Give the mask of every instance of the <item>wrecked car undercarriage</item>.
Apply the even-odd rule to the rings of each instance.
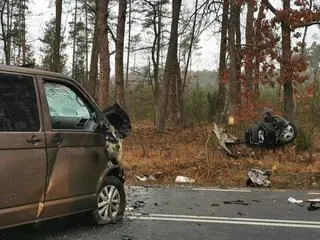
[[[253,124],[246,130],[244,135],[244,139],[242,140],[227,132],[226,129],[214,122],[214,127],[213,131],[215,134],[221,147],[227,155],[232,157],[247,156],[255,156],[255,149],[276,149],[287,145],[295,140],[297,135],[297,130],[295,124],[280,116],[272,115],[272,109],[265,109],[262,114],[263,120],[262,122]]]

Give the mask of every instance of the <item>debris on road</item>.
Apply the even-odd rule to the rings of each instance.
[[[310,204],[307,209],[310,211],[311,211],[315,210],[320,209],[320,206],[317,206],[315,205],[318,204],[320,205],[320,198],[315,198],[317,199],[308,199],[308,203],[310,203]]]
[[[122,235],[121,240],[133,240],[133,238],[129,236],[123,236]]]
[[[150,175],[138,176],[135,177],[141,181],[153,180],[153,181],[158,179],[162,173],[163,172],[159,171]]]
[[[221,204],[214,203],[210,203],[210,206],[215,207],[219,207],[220,205]]]
[[[242,201],[244,200],[236,200],[234,201],[223,201],[224,204],[237,204],[246,206],[252,203],[247,202]]]
[[[256,187],[261,187],[261,186],[265,187],[269,187],[271,186],[271,182],[270,179],[271,175],[270,171],[266,170],[267,171],[263,171],[259,169],[255,169],[251,168],[252,169],[249,169],[248,173],[247,173],[249,177],[247,180],[247,186]]]
[[[302,204],[303,202],[303,200],[298,200],[292,197],[289,197],[288,200],[290,203],[297,204]]]
[[[241,216],[246,215],[246,214],[240,212],[236,213]]]
[[[311,211],[315,210],[320,209],[320,198],[311,199],[303,200],[298,200],[292,197],[289,197],[288,200],[291,203],[295,203],[299,205],[300,205],[304,202],[308,202],[309,204],[310,205],[306,208],[310,211]],[[315,205],[318,204],[318,206]]]
[[[126,206],[125,211],[134,211],[135,210],[134,207],[127,207]]]
[[[134,202],[134,206],[132,206],[136,208],[143,207],[145,206],[145,202],[141,200],[136,201]]]
[[[194,183],[195,181],[196,180],[185,176],[177,176],[175,180],[175,183]]]
[[[141,200],[137,200],[139,201],[135,201],[131,206],[126,207],[126,209],[124,210],[129,211],[133,211],[137,209],[145,206],[145,202]]]

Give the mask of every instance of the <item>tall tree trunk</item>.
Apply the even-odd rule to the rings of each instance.
[[[224,77],[224,74],[226,70],[226,63],[227,41],[228,24],[229,8],[229,0],[224,0],[223,3],[223,7],[222,24],[220,45],[219,70],[219,84],[217,100],[214,105],[213,107],[215,107],[215,112],[214,110],[216,120],[221,121],[224,119],[226,112],[223,111],[225,105],[226,97],[226,85]]]
[[[104,15],[102,17],[102,22],[101,29],[102,27],[101,35],[100,56],[100,76],[98,90],[98,95],[97,97],[99,106],[103,109],[105,109],[108,105],[109,81],[110,83],[110,55],[109,50],[108,29],[108,11],[107,11],[109,3],[109,0],[102,0],[102,2],[101,3]]]
[[[178,103],[178,88],[176,76],[176,72],[177,70],[175,62],[173,64],[171,75],[172,73],[169,84],[169,96],[168,115],[168,119],[171,124],[175,124],[177,121],[177,114],[179,106]]]
[[[101,36],[101,19],[103,19],[104,10],[102,9],[103,4],[101,4],[101,0],[97,0],[95,1],[96,5],[95,24],[94,29],[93,40],[91,54],[90,70],[89,75],[89,80],[87,88],[90,94],[97,100],[96,95],[96,87],[98,79],[98,66],[99,48]]]
[[[123,107],[125,106],[124,86],[123,65],[123,60],[124,40],[125,32],[126,16],[126,12],[127,0],[119,0],[118,16],[117,25],[117,33],[116,46],[115,67],[115,98],[118,104]]]
[[[78,1],[79,0],[75,0],[75,8],[73,28],[73,44],[72,48],[73,52],[72,59],[72,77],[75,77],[75,66],[76,58],[75,60],[76,56],[76,37],[77,33],[76,35],[77,18]]]
[[[289,120],[293,120],[294,114],[293,90],[290,66],[291,66],[291,38],[290,34],[291,34],[290,28],[286,23],[282,22],[281,24],[282,42],[282,58],[280,66],[280,71],[281,79],[283,83],[284,97],[284,109],[285,117],[289,119]],[[285,10],[290,9],[290,0],[283,0],[283,9]]]
[[[245,84],[248,95],[247,102],[248,102],[252,101],[253,93],[253,57],[254,59],[253,52],[254,31],[253,29],[254,15],[254,3],[248,0],[247,5],[246,28],[246,45],[245,66],[245,79],[246,83]]]
[[[5,51],[6,53],[6,64],[9,65],[10,65],[11,61],[11,53],[12,35],[12,14],[13,8],[12,3],[13,5],[12,1],[8,0],[6,0],[7,2],[7,24],[6,29],[7,35],[7,42]]]
[[[176,65],[176,75],[177,89],[177,93],[178,111],[174,113],[176,114],[174,125],[177,126],[184,126],[185,122],[184,102],[184,83],[182,78],[181,77],[181,71],[179,62],[177,60]]]
[[[260,74],[260,70],[261,54],[259,50],[255,48],[254,65],[254,69],[253,73],[254,77],[253,82],[253,91],[254,99],[257,99],[259,95],[260,89],[259,91]],[[255,47],[259,46],[259,45],[262,40],[262,20],[264,16],[265,5],[263,1],[259,7],[257,19],[255,23],[254,41],[254,45]]]
[[[182,0],[172,0],[172,20],[171,27],[169,44],[166,61],[165,65],[164,76],[162,87],[162,90],[160,96],[160,108],[159,106],[156,122],[156,130],[159,132],[165,132],[165,124],[168,102],[169,88],[173,86],[178,83],[177,78],[180,78],[181,82],[180,69],[177,56],[178,29],[178,25],[180,13],[181,3]]]
[[[7,59],[6,48],[7,43],[6,38],[7,40],[5,28],[5,23],[4,16],[5,10],[4,12],[7,2],[8,1],[3,1],[1,7],[0,15],[1,19],[1,26],[2,34],[3,48],[5,55],[6,61],[5,61],[8,66]]]
[[[57,72],[61,72],[62,71],[60,61],[60,51],[61,33],[61,24],[62,6],[62,0],[56,0],[56,20],[55,35],[55,39],[53,53],[54,51],[53,58],[53,71]]]
[[[170,105],[169,118],[174,126],[180,126],[184,121],[183,113],[184,109],[183,90],[183,84],[181,76],[180,65],[178,59],[177,53],[178,49],[178,26],[180,14],[181,4],[182,1],[180,1],[179,6],[177,2],[175,3],[175,7],[173,8],[173,12],[175,15],[176,19],[172,18],[174,22],[174,30],[176,36],[175,39],[176,41],[175,52],[176,53],[172,52],[173,56],[173,63],[172,76],[170,80],[170,84],[171,88],[169,91],[170,99],[169,97]]]
[[[26,64],[26,56],[27,48],[26,43],[27,45],[26,40],[26,0],[23,0],[23,6],[24,10],[22,11],[24,11],[23,16],[23,25],[24,29],[23,34],[23,60],[23,64]]]
[[[27,49],[26,44],[26,27],[25,23],[26,19],[26,15],[25,17],[26,12],[25,7],[26,9],[25,0],[19,0],[19,40],[19,51],[18,58],[19,64],[25,64],[26,62],[26,53]]]
[[[131,16],[132,12],[132,0],[128,0],[129,5],[128,18],[128,35],[127,52],[126,70],[126,71],[125,89],[129,88],[128,87],[129,77],[130,58],[131,44],[131,36],[132,20]]]
[[[151,52],[151,56],[153,67],[153,75],[154,83],[153,92],[155,104],[154,105],[154,124],[156,124],[156,121],[158,110],[160,106],[160,87],[159,74],[160,58],[161,40],[162,18],[162,4],[153,4],[149,2],[148,3],[150,4],[154,11],[153,21],[153,25],[154,37]]]
[[[88,84],[88,57],[89,49],[88,40],[89,36],[88,31],[88,11],[87,0],[84,0],[85,10],[85,49],[86,47],[85,52],[85,82],[83,83],[87,88]]]
[[[11,34],[10,15],[10,1],[8,0],[3,0],[2,2],[0,14],[1,20],[2,37],[4,54],[5,54],[5,61],[6,65],[10,65],[11,57]],[[6,13],[6,17],[5,19],[5,15]]]
[[[236,26],[235,24],[236,42],[236,48],[235,46],[236,54],[236,72],[237,78],[235,84],[236,92],[236,104],[239,105],[241,104],[241,96],[242,98],[241,89],[241,83],[240,79],[241,75],[241,63],[242,59],[241,52],[241,38],[240,19],[241,7],[241,3],[237,1],[234,3],[236,4],[235,9],[236,9],[235,20]]]
[[[314,18],[315,19],[303,24],[299,24],[295,26],[291,29],[290,24],[294,25],[292,21],[289,23],[283,19],[281,21],[282,46],[282,57],[280,63],[280,79],[283,86],[283,98],[284,103],[283,105],[285,117],[290,120],[294,120],[294,101],[293,96],[292,73],[292,68],[291,37],[290,35],[292,30],[298,27],[304,27],[309,26],[313,24],[317,24],[319,14],[315,11],[314,16],[318,16]],[[291,11],[290,0],[283,0],[283,12],[287,12]],[[268,0],[263,0],[267,7],[278,17],[279,12],[272,6]],[[310,6],[311,8],[312,1],[310,1]],[[311,20],[313,15],[313,14],[308,14],[311,15]]]
[[[236,111],[237,98],[236,93],[237,95],[237,62],[236,64],[237,58],[236,40],[235,37],[236,31],[237,17],[237,13],[236,0],[231,0],[229,1],[230,5],[230,15],[228,33],[229,37],[228,40],[229,40],[228,44],[230,59],[230,67],[229,80],[228,101],[226,101],[226,105],[227,104],[225,108],[228,109],[228,113],[231,115],[235,115]]]

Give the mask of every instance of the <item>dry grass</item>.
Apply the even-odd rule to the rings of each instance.
[[[139,124],[134,124],[133,132],[124,142],[124,147],[123,162],[126,169],[127,182],[134,184],[146,184],[137,179],[135,175],[149,175],[158,171],[163,172],[160,179],[156,181],[148,181],[147,184],[174,184],[175,176],[180,175],[187,176],[195,179],[197,184],[206,186],[241,187],[245,187],[247,176],[247,170],[252,167],[263,169],[267,169],[272,171],[272,188],[315,189],[320,187],[320,152],[316,144],[312,160],[307,153],[296,153],[295,149],[293,144],[283,150],[262,152],[258,158],[243,158],[235,159],[226,157],[219,149],[213,135],[213,141],[209,141],[208,148],[208,158],[207,160],[205,149],[205,143],[212,129],[211,125],[192,127],[182,130],[178,132],[170,129],[164,134],[155,133],[151,123],[141,123]],[[317,138],[319,141],[319,134]]]

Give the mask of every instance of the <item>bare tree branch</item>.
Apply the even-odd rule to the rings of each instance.
[[[313,21],[308,23],[302,22],[295,23],[291,25],[286,21],[285,21],[282,19],[280,19],[281,22],[292,30],[297,29],[295,28],[308,27],[314,25],[320,25],[319,13],[315,13],[315,14],[317,17],[317,19]],[[262,0],[263,2],[271,12],[273,12],[277,17],[279,14],[279,10],[275,9],[271,3],[270,4],[269,0]],[[311,7],[310,8],[311,10]]]
[[[278,10],[273,7],[273,5],[268,1],[270,0],[263,0],[263,2],[271,12],[273,12],[276,16],[278,14]]]
[[[117,40],[116,37],[111,28],[109,24],[108,26],[108,31],[111,35],[112,38],[115,43],[116,43]]]

